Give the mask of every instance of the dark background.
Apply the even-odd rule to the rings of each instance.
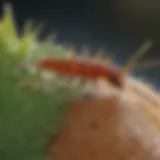
[[[148,56],[146,58],[150,59],[153,58],[160,59],[160,46],[159,48],[160,40],[160,0],[42,0],[16,0],[12,2],[17,23],[20,29],[22,28],[23,24],[26,20],[33,20],[37,24],[45,24],[45,27],[42,36],[43,37],[53,32],[58,32],[58,37],[57,42],[63,44],[71,45],[75,47],[79,50],[85,45],[91,49],[91,52],[94,52],[98,49],[102,48],[109,52],[113,53],[116,57],[116,62],[124,64],[129,57],[135,52],[146,39],[153,39],[155,43],[152,49],[148,52]],[[142,77],[146,75],[148,77],[152,79],[153,81],[160,80],[159,69],[149,69],[142,72],[139,72]],[[5,1],[1,5],[2,5]]]

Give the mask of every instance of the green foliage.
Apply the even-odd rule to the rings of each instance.
[[[66,52],[63,48],[56,45],[48,41],[40,42],[37,41],[37,31],[31,31],[28,27],[20,37],[17,33],[15,23],[12,16],[12,11],[10,6],[6,6],[5,9],[4,14],[0,22],[0,160],[42,160],[46,159],[45,148],[50,135],[57,132],[58,126],[75,96],[76,90],[71,86],[63,86],[62,83],[58,84],[55,80],[55,85],[49,85],[50,91],[45,89],[46,84],[39,75],[39,74],[36,70],[34,74],[30,72],[31,67],[24,67],[20,66],[28,60],[35,60],[42,56],[53,53],[59,56],[65,56]]]

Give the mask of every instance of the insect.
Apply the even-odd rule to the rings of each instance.
[[[41,60],[38,62],[38,66],[43,69],[50,70],[52,70],[56,72],[56,74],[61,75],[67,76],[71,78],[80,77],[81,77],[86,80],[92,80],[94,81],[98,79],[102,78],[108,81],[113,85],[119,88],[123,88],[124,84],[124,74],[125,74],[131,71],[131,70],[135,65],[136,64],[135,61],[147,51],[151,47],[152,43],[151,41],[147,41],[129,61],[127,65],[126,66],[122,68],[118,68],[113,65],[108,63],[104,63],[91,60],[86,60],[73,58],[69,59],[48,58]]]

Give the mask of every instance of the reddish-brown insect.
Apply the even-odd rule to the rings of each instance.
[[[86,80],[96,80],[100,78],[106,79],[114,85],[120,88],[123,88],[123,83],[124,74],[122,73],[126,73],[126,71],[130,70],[135,62],[135,59],[139,58],[139,55],[141,55],[145,53],[151,46],[151,42],[150,41],[140,48],[140,49],[136,55],[136,58],[134,55],[134,61],[132,57],[132,59],[130,63],[125,68],[121,69],[117,68],[114,66],[110,64],[102,64],[102,63],[91,60],[71,59],[66,59],[50,58],[44,59],[38,62],[38,66],[42,68],[42,69],[51,70],[55,71],[58,75],[62,75],[67,76],[73,78],[77,77],[81,77],[85,79]]]
[[[108,64],[104,65],[104,64],[97,63],[93,61],[85,61],[73,59],[68,60],[66,59],[45,59],[39,62],[39,66],[44,69],[50,70],[54,70],[58,75],[62,75],[72,77],[70,78],[80,77],[84,78],[86,80],[97,80],[98,78],[102,78],[107,79],[117,86],[120,87],[122,87],[122,82],[119,69],[116,68]]]

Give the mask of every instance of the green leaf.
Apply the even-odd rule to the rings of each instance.
[[[44,82],[38,72],[33,73],[29,72],[32,66],[20,66],[27,60],[37,60],[41,57],[49,55],[53,53],[57,56],[65,56],[67,53],[64,48],[49,41],[38,42],[37,37],[39,30],[32,30],[29,28],[25,28],[21,37],[17,34],[15,22],[12,16],[11,6],[5,6],[5,11],[0,23],[0,160],[46,160],[46,145],[51,135],[58,131],[59,124],[65,116],[69,107],[76,96],[77,90],[72,84],[66,85],[59,83],[61,79],[58,78],[51,84]],[[45,89],[48,85],[50,90]]]
[[[38,29],[34,30],[33,31],[30,27],[30,24],[26,24],[28,25],[25,25],[24,32],[21,38],[19,43],[19,47],[17,51],[18,57],[18,58],[22,59],[21,58],[23,59],[27,57],[28,55],[29,57],[29,55],[33,49],[37,39],[37,34],[38,36],[39,31]]]
[[[18,41],[18,36],[15,23],[13,16],[12,9],[11,5],[7,4],[6,6],[5,4],[4,10],[4,14],[1,20],[0,25],[0,35],[1,41],[3,40],[8,46],[8,47],[14,51],[18,45],[19,39]]]

